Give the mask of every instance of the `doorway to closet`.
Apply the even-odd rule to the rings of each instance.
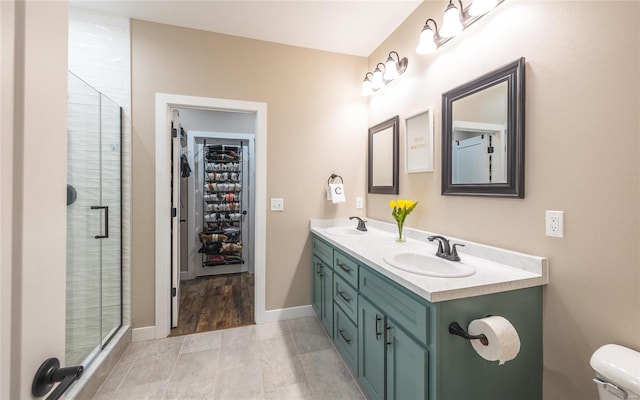
[[[172,283],[174,307],[171,320],[171,336],[223,329],[255,323],[254,315],[255,231],[255,113],[180,108],[174,110],[172,123],[175,136],[172,154],[172,191],[176,213],[173,236],[177,242],[173,247],[173,259],[179,266],[179,273]]]

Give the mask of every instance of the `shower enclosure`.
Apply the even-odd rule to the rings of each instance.
[[[68,82],[68,141],[67,200],[67,263],[66,286],[66,365],[88,365],[109,341],[122,324],[122,238],[121,111],[119,106],[69,71]]]

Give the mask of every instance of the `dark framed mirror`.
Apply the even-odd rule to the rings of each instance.
[[[368,146],[368,193],[381,194],[399,194],[399,115],[394,117],[370,128],[369,127]]]
[[[442,147],[442,195],[452,195],[524,198],[524,119],[525,59],[521,58],[513,62],[443,94],[442,101],[443,116]]]

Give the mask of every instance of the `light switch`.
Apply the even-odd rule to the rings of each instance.
[[[283,198],[271,198],[271,211],[283,211],[284,209],[284,202]]]

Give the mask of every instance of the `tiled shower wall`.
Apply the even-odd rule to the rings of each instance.
[[[130,38],[129,19],[105,15],[72,8],[69,12],[69,70],[98,90],[123,108],[122,133],[122,194],[123,320],[124,325],[130,324],[130,218],[131,192],[130,147],[131,125]],[[68,320],[67,325],[76,337],[67,337],[68,345],[78,346],[82,345],[82,329],[87,329],[84,336],[92,336],[96,327],[86,321],[82,323],[82,315],[91,315],[91,308],[95,305],[88,301],[69,298],[67,303],[73,308],[77,321]],[[71,262],[79,265],[69,265],[69,271],[76,271],[75,277],[67,276],[67,285],[71,284],[70,279],[78,279],[82,273],[87,281],[85,290],[97,294],[98,275],[91,271],[86,262],[72,258]],[[119,288],[112,282],[103,282],[103,305],[107,306],[117,299]],[[81,217],[68,222],[70,232],[80,231]],[[108,248],[118,245],[113,241],[107,244],[105,240],[103,251],[108,258],[116,254]],[[108,186],[116,182],[116,176],[108,177],[109,171],[103,178],[109,182],[103,188],[103,196],[109,191]],[[88,160],[72,160],[78,168],[92,166],[80,164],[92,162]],[[103,140],[102,146],[111,150],[108,135]],[[92,106],[70,105],[70,112],[75,107],[85,107],[85,111],[90,111]],[[110,315],[116,315],[115,308],[112,313],[105,309],[104,317],[108,319]],[[116,217],[119,207],[115,206],[108,211]],[[103,161],[109,162],[110,153],[103,153]],[[104,321],[105,328],[111,325],[111,321]],[[109,236],[120,234],[114,230]],[[103,200],[113,203],[116,199]],[[69,143],[70,155],[73,144]],[[90,135],[83,140],[92,140]],[[76,143],[81,146],[89,143]]]

